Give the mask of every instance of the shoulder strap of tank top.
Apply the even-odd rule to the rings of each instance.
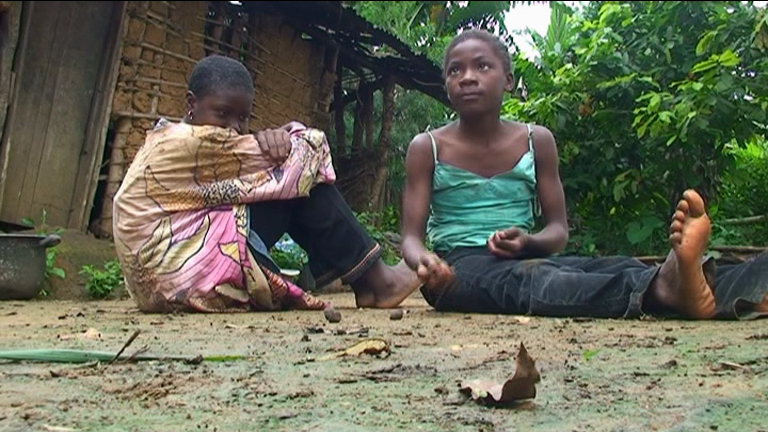
[[[435,165],[437,165],[438,160],[437,153],[437,147],[435,138],[429,130],[425,131],[429,136],[431,140],[433,155]]]
[[[534,152],[533,139],[533,129],[531,125],[527,123],[528,135],[528,140],[529,150],[532,154]]]

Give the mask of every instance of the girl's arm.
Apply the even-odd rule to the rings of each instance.
[[[416,272],[422,282],[429,287],[436,287],[445,286],[453,280],[454,274],[444,261],[426,249],[424,241],[432,191],[432,176],[434,169],[434,158],[429,137],[425,133],[416,136],[409,146],[406,158],[406,184],[403,200],[402,233],[401,253],[408,266]]]
[[[434,157],[432,153],[431,142],[427,134],[418,134],[409,145],[406,157],[406,184],[403,197],[402,236],[401,251],[405,261],[411,269],[415,270],[418,266],[420,257],[428,252],[424,245],[424,241],[431,197],[432,181],[432,176],[434,168]]]
[[[568,241],[568,229],[565,198],[559,171],[559,158],[555,140],[551,132],[546,127],[536,126],[534,130],[534,139],[538,194],[545,223],[544,229],[537,233],[530,235],[524,250],[525,255],[546,256],[561,252],[565,249]]]

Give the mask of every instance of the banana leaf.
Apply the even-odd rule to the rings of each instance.
[[[101,362],[109,362],[113,360],[117,354],[113,352],[94,351],[63,349],[31,349],[29,350],[12,350],[0,351],[0,360],[41,362],[56,363],[87,363],[96,361]],[[205,357],[201,356],[193,357],[171,356],[142,355],[131,356],[130,361],[181,361],[189,363],[199,363],[203,361],[225,362],[246,359],[247,356],[230,355],[224,356],[213,356]]]

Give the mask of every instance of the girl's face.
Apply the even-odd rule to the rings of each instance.
[[[456,45],[449,53],[445,73],[446,87],[449,99],[456,110],[461,114],[474,114],[483,113],[499,109],[503,100],[504,93],[513,90],[513,77],[511,73],[505,73],[502,61],[493,50],[485,41],[473,38],[464,41]]]
[[[217,90],[199,99],[191,91],[187,95],[187,100],[191,117],[188,122],[194,125],[210,125],[225,128],[231,128],[243,135],[249,131],[249,121],[253,100],[252,96],[241,91],[233,90]]]

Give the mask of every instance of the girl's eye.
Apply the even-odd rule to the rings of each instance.
[[[247,116],[241,116],[240,119],[240,121],[244,122],[248,120],[249,117]]]
[[[479,70],[484,71],[490,69],[490,65],[486,63],[480,63],[479,66]]]
[[[448,72],[450,76],[451,75],[455,75],[458,74],[459,70],[459,68],[455,66],[451,67],[450,67]]]
[[[218,116],[224,118],[222,117],[226,117],[226,111],[222,110],[218,110],[217,113]]]

